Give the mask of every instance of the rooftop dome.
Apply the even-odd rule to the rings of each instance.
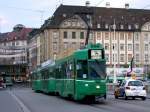
[[[23,28],[25,28],[25,26],[21,24],[18,24],[14,26],[13,30],[15,31],[19,31]]]

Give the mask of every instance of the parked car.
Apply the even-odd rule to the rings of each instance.
[[[146,94],[146,89],[142,81],[133,79],[127,79],[129,80],[125,80],[121,83],[123,84],[121,84],[115,88],[114,95],[117,100],[118,97],[122,97],[126,100],[130,97],[133,99],[137,98],[141,98],[142,100],[146,100],[147,92]]]
[[[0,88],[5,88],[6,86],[4,82],[2,81],[4,80],[0,80]]]
[[[150,79],[148,79],[147,82],[148,83],[150,84]]]

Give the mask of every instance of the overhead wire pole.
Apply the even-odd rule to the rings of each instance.
[[[78,12],[74,14],[79,14],[79,16],[82,15],[86,15],[87,16],[88,14],[89,18],[86,19],[88,20],[84,22],[87,24],[87,33],[85,41],[85,45],[87,45],[88,44],[89,36],[91,28],[91,26],[90,26],[92,23],[91,17],[92,19],[91,15],[93,15],[93,12],[89,13],[91,12],[82,12],[84,13],[80,12]]]
[[[115,41],[114,43],[113,49],[114,51],[114,81],[112,82],[116,83],[117,82],[116,75],[116,63],[118,56],[117,57],[118,52],[117,54],[118,51],[118,47],[119,46],[115,46]],[[116,27],[115,18],[114,21],[113,27],[114,33],[114,41],[116,36],[115,33]],[[116,47],[117,47],[117,49],[115,49]],[[116,51],[117,50],[117,53]]]
[[[91,27],[90,29],[91,25],[90,27],[91,21],[91,17],[90,15],[88,19],[89,19],[87,22],[87,28],[88,26],[87,30],[87,34],[85,42],[85,45],[89,44],[88,43],[90,33]]]
[[[40,22],[42,25],[44,13],[46,11],[41,10],[37,11],[41,14],[40,17]]]

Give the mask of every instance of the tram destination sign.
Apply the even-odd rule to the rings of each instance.
[[[90,54],[90,58],[93,59],[101,59],[102,57],[102,51],[100,50],[89,50],[91,51]]]

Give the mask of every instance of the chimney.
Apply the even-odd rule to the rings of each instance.
[[[125,9],[129,9],[129,4],[127,2],[125,5]]]
[[[85,4],[88,8],[90,6],[90,2],[88,1],[87,0]]]
[[[110,2],[106,2],[106,8],[110,8]]]

